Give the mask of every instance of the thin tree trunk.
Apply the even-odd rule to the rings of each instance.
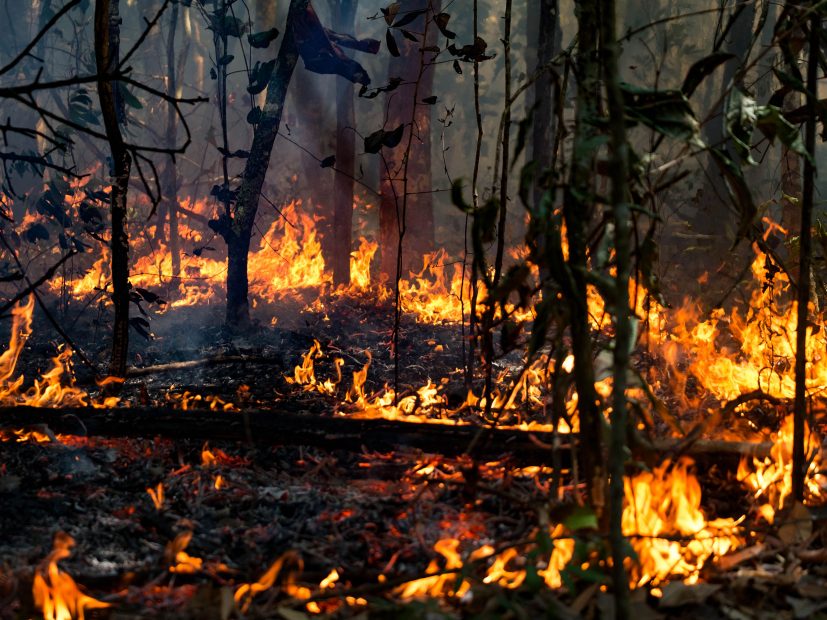
[[[241,326],[249,323],[248,283],[247,264],[251,236],[259,201],[273,146],[279,129],[288,87],[298,59],[298,52],[293,23],[308,8],[309,0],[291,0],[285,29],[273,73],[269,82],[260,121],[255,130],[252,144],[242,177],[234,216],[229,223],[221,227],[221,232],[228,244],[227,300],[226,321],[230,326]]]
[[[575,381],[578,397],[578,408],[584,444],[590,448],[580,451],[578,455],[588,491],[590,503],[599,515],[603,514],[605,481],[602,429],[603,422],[594,385],[593,349],[588,317],[586,272],[588,268],[587,237],[589,224],[593,215],[594,145],[598,130],[591,120],[598,118],[599,77],[600,69],[597,53],[599,20],[596,0],[587,0],[579,4],[578,19],[578,45],[576,61],[577,87],[577,100],[575,114],[575,130],[569,181],[564,193],[563,214],[566,226],[566,237],[568,242],[570,279],[566,283],[564,293],[569,310]]]
[[[354,105],[352,85],[343,80],[336,80],[337,100],[336,163],[337,170],[334,180],[332,266],[334,285],[348,285],[350,281],[350,260],[352,228],[355,161]],[[358,0],[340,0],[338,9],[335,13],[335,29],[339,32],[351,32],[353,28]]]
[[[537,80],[533,88],[535,109],[532,131],[532,145],[531,156],[536,166],[536,172],[539,177],[549,170],[552,161],[554,138],[554,107],[552,81],[548,73],[543,73]],[[537,49],[536,65],[529,70],[530,75],[538,68],[548,64],[560,50],[562,36],[559,19],[559,0],[539,0],[537,20],[530,16],[529,22],[538,22],[536,49]],[[534,205],[538,205],[545,189],[536,177],[534,187]]]
[[[167,215],[169,219],[169,233],[168,246],[172,262],[172,274],[173,278],[180,276],[181,262],[178,234],[178,177],[176,161],[170,156],[165,171],[165,195],[167,207]],[[171,9],[171,17],[167,42],[167,66],[168,74],[167,93],[174,98],[177,94],[177,78],[175,56],[175,39],[179,14],[179,3],[173,2]],[[168,105],[167,122],[167,134],[169,146],[174,147],[177,142],[177,116],[173,106]],[[163,227],[162,220],[157,226]]]
[[[421,16],[405,28],[418,33],[426,32],[426,41],[417,43],[404,39],[399,40],[400,57],[391,59],[388,71],[389,77],[400,77],[404,83],[388,96],[387,128],[393,129],[402,124],[409,125],[413,117],[416,127],[406,126],[402,143],[408,143],[408,132],[414,131],[417,139],[411,142],[410,154],[399,150],[388,150],[384,155],[387,165],[381,163],[380,240],[380,271],[392,280],[396,275],[397,259],[400,231],[406,227],[406,222],[400,222],[403,201],[407,201],[406,210],[416,213],[417,223],[403,248],[402,265],[403,271],[422,268],[422,256],[433,248],[434,231],[431,174],[431,142],[430,138],[431,106],[421,104],[421,100],[431,95],[434,66],[421,67],[424,61],[422,49],[436,44],[438,35],[437,27],[424,28],[426,16]],[[440,12],[441,0],[405,0],[399,13],[433,8],[427,15],[428,20]],[[403,191],[406,184],[408,196]]]
[[[110,376],[125,377],[127,361],[129,330],[129,275],[128,256],[129,244],[126,228],[127,210],[126,203],[131,164],[131,157],[123,139],[119,125],[117,83],[106,78],[106,74],[112,71],[117,66],[119,55],[119,31],[120,27],[119,0],[97,0],[95,7],[95,51],[97,71],[100,77],[97,84],[102,116],[111,151],[113,165],[110,198],[111,226],[111,267],[113,290],[112,298],[114,309],[113,339],[109,370]]]
[[[808,312],[811,284],[811,234],[815,169],[814,165],[816,124],[815,108],[817,93],[819,43],[821,35],[821,18],[818,11],[814,10],[810,19],[809,53],[807,77],[807,117],[805,137],[806,147],[809,157],[805,158],[801,215],[798,296],[795,371],[795,389],[792,481],[793,498],[798,501],[804,501],[804,485],[806,474],[806,460],[804,439],[807,410],[806,377]]]
[[[628,579],[624,566],[627,545],[623,534],[622,521],[625,491],[624,478],[627,448],[627,376],[630,364],[630,353],[634,345],[631,320],[629,285],[631,270],[631,243],[632,233],[628,183],[629,149],[626,139],[625,114],[618,67],[619,48],[616,38],[615,0],[604,0],[602,4],[601,45],[609,118],[611,162],[610,168],[612,213],[616,263],[615,286],[615,334],[610,454],[609,460],[610,478],[610,517],[609,538],[612,555],[612,578],[615,600],[615,617],[619,620],[626,620],[630,617]]]

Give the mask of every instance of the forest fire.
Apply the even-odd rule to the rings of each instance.
[[[818,85],[825,45],[824,12],[817,4],[722,3],[699,10],[657,1],[643,11],[611,1],[458,4],[439,0],[290,2],[65,0],[15,8],[6,0],[10,34],[0,45],[0,162],[0,295],[8,338],[0,363],[0,620],[41,616],[49,620],[154,616],[195,618],[498,617],[808,617],[824,610],[827,548],[827,239],[818,135],[827,136]]]

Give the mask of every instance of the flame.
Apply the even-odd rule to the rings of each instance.
[[[34,576],[33,587],[33,596],[36,607],[42,611],[45,620],[83,620],[87,610],[108,608],[110,604],[93,598],[81,592],[73,578],[58,567],[58,562],[69,557],[76,541],[66,533],[58,532],[54,538],[53,549],[37,569]]]
[[[192,531],[186,531],[177,535],[174,540],[168,543],[165,550],[165,556],[171,573],[184,574],[192,574],[201,571],[203,567],[203,560],[197,557],[191,556],[185,551],[191,540],[193,535]]]
[[[146,490],[150,497],[152,501],[155,508],[159,511],[163,509],[165,499],[163,483],[159,483],[155,488],[147,488]]]
[[[744,541],[737,533],[740,520],[718,519],[707,521],[701,509],[701,488],[696,476],[689,471],[693,463],[687,456],[674,463],[667,461],[654,469],[624,479],[626,505],[622,517],[623,534],[629,537],[639,561],[632,566],[633,583],[638,586],[648,583],[659,583],[671,577],[680,577],[687,583],[695,583],[704,564],[714,556],[721,556],[741,545]]]
[[[234,594],[234,601],[241,612],[246,613],[252,603],[253,598],[260,593],[273,587],[285,564],[290,563],[298,568],[294,571],[290,571],[285,578],[283,588],[287,593],[296,598],[309,598],[310,592],[294,584],[296,572],[300,572],[304,566],[300,557],[293,552],[287,552],[278,558],[256,582],[239,584]]]
[[[794,417],[791,413],[783,421],[778,431],[772,435],[772,445],[770,457],[763,459],[745,457],[740,460],[737,478],[754,492],[756,498],[761,498],[766,501],[760,508],[760,513],[769,523],[773,522],[776,512],[784,506],[792,492],[792,452]],[[805,422],[805,433],[804,437],[805,453],[809,457],[805,479],[806,500],[812,500],[822,497],[827,489],[827,478],[821,473],[823,469],[820,451],[820,442]]]
[[[315,391],[324,394],[331,395],[335,393],[338,385],[342,379],[341,368],[345,361],[338,357],[334,361],[334,365],[337,375],[336,379],[327,379],[323,382],[319,382],[316,378],[315,373],[315,360],[323,356],[320,342],[314,339],[313,344],[310,349],[303,357],[301,365],[297,365],[294,369],[293,377],[284,377],[288,383],[302,386],[305,391]]]
[[[34,380],[33,385],[23,392],[21,389],[25,380],[22,375],[13,379],[19,357],[32,330],[32,319],[34,307],[34,296],[29,296],[28,301],[17,305],[12,309],[13,321],[8,347],[0,357],[0,405],[5,406],[25,405],[39,407],[61,407],[86,406],[90,404],[88,396],[84,391],[76,387],[70,363],[72,353],[69,348],[63,348],[52,360],[52,367],[39,378]]]

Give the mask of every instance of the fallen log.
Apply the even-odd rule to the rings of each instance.
[[[49,409],[24,406],[0,408],[0,429],[15,429],[44,424],[54,433],[106,437],[156,437],[220,441],[239,441],[254,445],[303,445],[335,450],[360,451],[390,451],[401,448],[412,448],[448,456],[463,455],[471,441],[482,430],[484,439],[479,445],[479,458],[492,459],[508,454],[520,463],[551,464],[551,448],[556,438],[551,432],[504,429],[483,429],[477,426],[430,423],[415,423],[377,419],[358,419],[344,415],[325,415],[320,405],[293,404],[303,409],[297,411],[275,410],[251,410],[236,412],[150,408],[95,409],[91,408]],[[682,452],[702,459],[724,459],[745,456],[763,458],[770,455],[771,443],[735,442],[716,440],[698,440]],[[577,443],[577,435],[557,435],[564,468],[570,465],[571,446]],[[682,447],[680,440],[664,439],[649,444],[656,451],[666,455]]]
[[[127,367],[126,378],[133,378],[168,372],[191,369],[198,367],[204,367],[215,366],[225,364],[248,363],[260,363],[279,364],[284,361],[279,358],[261,356],[239,355],[218,355],[199,359],[182,361],[139,367]]]
[[[0,408],[0,428],[11,429],[44,424],[55,434],[64,434],[109,437],[156,437],[218,441],[239,441],[254,445],[299,445],[353,451],[390,451],[401,448],[412,448],[448,456],[462,455],[480,429],[476,426],[402,422],[379,419],[357,419],[346,416],[331,416],[305,410],[301,412],[251,410],[235,412],[162,408],[131,408],[109,409],[78,408],[50,409],[22,406],[11,408]],[[551,452],[546,446],[554,441],[553,433],[500,429],[490,430],[490,439],[480,449],[479,456],[488,460],[508,454],[519,462],[536,464],[551,463]],[[568,455],[569,445],[560,447]],[[566,465],[571,461],[567,456],[563,460]],[[567,436],[561,435],[564,444]]]

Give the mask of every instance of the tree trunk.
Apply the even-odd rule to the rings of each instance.
[[[106,74],[117,67],[119,55],[119,33],[120,29],[119,0],[97,0],[95,7],[95,47],[96,65],[99,76],[97,85],[104,126],[111,150],[113,167],[110,197],[111,225],[111,267],[113,290],[112,298],[114,309],[113,340],[109,371],[110,375],[120,377],[125,375],[128,351],[129,323],[129,294],[128,237],[126,229],[127,208],[126,203],[131,164],[131,157],[124,142],[119,123],[117,84],[106,78]]]
[[[169,220],[169,230],[168,247],[172,262],[172,273],[173,279],[180,275],[181,261],[178,234],[178,178],[176,160],[170,156],[165,169],[164,197],[166,204],[166,209]],[[167,42],[167,69],[168,73],[167,94],[174,98],[177,94],[177,78],[175,56],[175,37],[178,24],[179,5],[176,1],[171,8],[171,17]],[[167,137],[170,148],[174,148],[177,142],[177,116],[173,106],[168,104],[167,125]],[[162,220],[157,226],[163,227]]]
[[[599,117],[599,83],[600,65],[597,53],[599,24],[596,0],[580,2],[578,13],[578,44],[576,61],[577,87],[574,139],[569,182],[564,193],[563,216],[565,221],[569,251],[570,278],[564,292],[569,310],[575,381],[578,397],[578,407],[584,444],[589,447],[578,454],[592,506],[600,516],[605,502],[604,494],[605,484],[604,453],[602,435],[602,414],[598,407],[594,384],[593,349],[588,317],[586,272],[588,268],[588,253],[587,244],[589,223],[593,219],[595,150],[592,146],[599,132],[592,120]]]
[[[342,80],[336,80],[337,96],[336,171],[334,181],[333,212],[333,241],[331,250],[334,285],[347,286],[350,282],[350,260],[352,228],[355,161],[354,105],[352,85]],[[336,18],[334,29],[340,32],[351,32],[354,28],[354,22],[358,0],[340,0],[338,9],[335,13]]]
[[[616,39],[615,0],[603,0],[601,20],[601,46],[609,121],[611,164],[611,213],[614,224],[614,238],[616,271],[614,284],[615,304],[613,310],[615,318],[615,335],[609,468],[610,476],[610,516],[609,539],[612,556],[612,578],[615,600],[615,619],[626,620],[630,617],[629,584],[624,564],[627,557],[627,544],[623,532],[622,522],[625,494],[624,478],[627,455],[627,393],[630,353],[634,345],[630,303],[629,286],[632,263],[632,233],[629,189],[628,185],[629,149],[626,137],[626,125],[623,96],[620,88],[619,61],[619,45]]]
[[[534,84],[533,91],[535,108],[532,131],[531,158],[535,163],[538,177],[550,169],[552,162],[554,138],[554,116],[553,85],[548,72],[541,75]],[[562,37],[559,20],[559,0],[537,0],[537,9],[536,16],[529,16],[529,23],[537,23],[536,42],[536,60],[529,68],[530,74],[550,62],[559,51]],[[534,205],[538,205],[545,189],[536,177],[534,187]]]
[[[390,60],[388,76],[402,78],[403,84],[388,95],[387,128],[392,129],[410,122],[416,106],[414,123],[417,139],[411,142],[410,154],[397,149],[388,149],[382,152],[388,166],[381,162],[380,243],[380,270],[392,280],[396,275],[399,232],[404,223],[399,221],[404,198],[403,158],[407,156],[407,211],[415,213],[417,225],[409,231],[407,243],[403,249],[402,270],[421,269],[423,255],[433,249],[434,229],[431,173],[431,106],[421,104],[421,100],[431,95],[433,86],[434,66],[425,67],[420,74],[423,60],[421,48],[437,45],[438,33],[437,27],[429,27],[427,41],[415,43],[401,37],[397,40],[401,56]],[[400,9],[400,13],[431,8],[427,15],[428,20],[440,12],[441,0],[405,0]],[[424,33],[426,16],[420,16],[406,28],[413,32]],[[406,144],[411,127],[406,126],[402,142]],[[414,91],[418,93],[414,102]]]
[[[298,52],[293,23],[308,7],[309,0],[291,0],[286,24],[274,70],[269,83],[260,121],[255,130],[252,144],[242,177],[234,215],[228,222],[219,220],[218,229],[228,244],[227,301],[226,320],[229,326],[243,326],[249,322],[248,283],[247,265],[250,240],[260,197],[272,150],[279,129],[288,87],[298,59]]]

